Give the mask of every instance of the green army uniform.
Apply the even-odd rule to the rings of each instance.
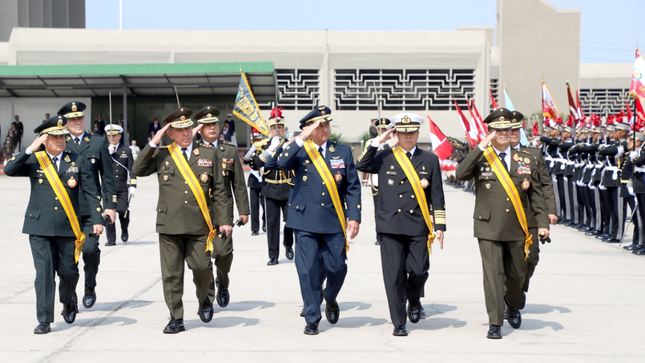
[[[244,178],[244,172],[235,145],[227,141],[216,141],[211,144],[202,139],[203,148],[212,148],[215,152],[215,161],[221,165],[221,172],[216,176],[223,179],[227,200],[226,206],[227,210],[226,216],[228,225],[233,224],[234,212],[234,204],[237,205],[239,215],[250,215],[248,192]],[[233,258],[233,243],[232,233],[224,238],[217,237],[213,243],[214,250],[212,256],[215,260],[217,280],[210,283],[208,295],[212,302],[214,297],[222,308],[227,306],[229,301],[228,289],[230,280],[229,275]],[[219,110],[212,106],[206,106],[195,114],[194,119],[199,123],[204,125],[218,122]],[[215,284],[217,284],[218,292],[215,298]]]
[[[50,325],[54,320],[54,304],[56,287],[55,274],[59,275],[59,301],[64,304],[63,315],[66,322],[72,323],[76,317],[77,305],[76,287],[79,277],[78,266],[74,258],[76,237],[64,208],[39,163],[35,154],[28,149],[8,160],[4,168],[5,174],[9,176],[25,176],[30,178],[31,192],[22,232],[28,234],[36,272],[35,285],[37,318],[40,324],[33,332],[37,334],[46,334],[51,330]],[[89,169],[81,156],[64,150],[59,156],[48,155],[55,169],[58,160],[57,174],[78,218],[79,228],[81,220],[79,204],[83,198],[87,197],[91,224],[102,224],[102,211],[94,184]],[[69,133],[62,125],[67,120],[61,116],[54,116],[40,125],[34,132],[56,136]]]
[[[185,330],[183,323],[184,312],[182,299],[184,288],[184,260],[193,272],[193,280],[197,289],[197,295],[201,309],[213,309],[207,295],[209,284],[212,279],[211,252],[205,252],[209,229],[196,198],[172,157],[168,148],[164,146],[154,147],[149,143],[141,152],[134,164],[133,171],[136,176],[142,177],[157,173],[159,185],[159,197],[157,208],[156,230],[159,235],[161,266],[164,297],[171,315],[171,321],[163,332],[174,333]],[[186,150],[189,167],[197,179],[205,196],[211,219],[217,221],[217,225],[228,223],[226,204],[227,200],[222,178],[217,177],[221,167],[215,160],[215,151],[211,148],[200,147],[198,143],[193,142]],[[174,111],[163,121],[171,124],[174,129],[190,128],[194,123],[188,118],[193,111],[184,107]]]
[[[484,150],[477,145],[459,165],[456,171],[456,177],[461,180],[469,180],[475,178],[476,198],[474,213],[474,236],[478,238],[483,270],[483,281],[486,306],[490,325],[489,338],[501,338],[501,328],[504,318],[505,305],[512,309],[513,315],[518,314],[521,325],[521,315],[518,310],[522,304],[522,289],[527,269],[524,257],[525,234],[520,224],[511,200],[491,166],[484,156]],[[509,145],[507,150],[496,151],[501,160],[508,151],[508,174],[520,197],[525,214],[529,215],[529,204],[534,213],[540,228],[548,228],[548,220],[535,158],[529,152],[513,150]],[[506,109],[500,108],[489,115],[484,122],[489,123],[489,128],[499,130],[510,129],[512,114]],[[500,333],[490,335],[495,326]]]
[[[107,140],[102,136],[86,133],[75,137],[71,134],[66,137],[67,151],[81,155],[85,160],[99,194],[97,197],[100,201],[102,195],[105,209],[116,209],[117,198],[115,182]],[[97,284],[96,280],[99,268],[101,252],[99,246],[99,236],[92,234],[92,223],[90,219],[91,210],[86,199],[80,198],[80,210],[83,232],[86,236],[86,240],[82,247],[84,267],[85,284],[85,293],[83,297],[83,304],[85,308],[91,308],[94,304],[96,297],[95,289]],[[58,114],[68,118],[84,117],[85,103],[74,101],[66,104],[59,109]]]

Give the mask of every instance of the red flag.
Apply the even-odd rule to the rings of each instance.
[[[470,100],[468,100],[467,103],[468,109],[471,116],[471,125],[474,124],[477,132],[477,140],[478,142],[482,140],[485,136],[485,134],[472,110],[470,106]]]
[[[636,111],[637,119],[641,121],[639,122],[645,122],[645,112],[638,96],[635,100],[636,106]]]
[[[429,115],[428,117],[431,136],[431,142],[433,151],[438,157],[441,161],[449,157],[453,153],[454,149],[446,137],[439,128],[432,120]]]
[[[542,95],[543,117],[544,117],[543,124],[544,126],[545,122],[548,126],[554,126],[553,122],[557,122],[558,119],[561,118],[556,104],[545,82],[542,82]]]
[[[577,106],[575,102],[571,93],[570,86],[568,82],[566,82],[568,99],[569,107],[569,119],[573,120],[576,124],[580,118],[579,114],[578,113]]]
[[[636,57],[632,74],[632,81],[630,86],[629,93],[632,97],[645,99],[645,61],[640,51],[636,48]]]
[[[579,116],[580,116],[580,119],[585,119],[584,113],[583,113],[580,102],[578,92],[578,90],[576,90],[576,104]]]
[[[489,88],[489,90],[491,101],[492,106],[493,110],[496,110],[498,107],[496,102],[493,96],[492,92],[492,88]]]
[[[469,122],[457,104],[456,100],[454,100],[455,106],[458,112],[458,113],[462,126],[464,129],[466,136],[470,143],[472,148],[474,148],[477,143],[477,131],[473,130],[471,130],[470,124]]]
[[[479,124],[482,129],[485,135],[488,131],[486,124],[483,123],[483,120],[475,106],[474,98],[472,99],[471,100],[472,104],[472,108],[475,115],[479,123]]]
[[[533,127],[532,130],[532,135],[535,136],[539,136],[539,129],[538,124],[539,123],[535,122]]]
[[[631,110],[631,108],[628,101],[626,101],[627,112],[628,122],[631,125],[633,125],[634,121],[634,116]]]

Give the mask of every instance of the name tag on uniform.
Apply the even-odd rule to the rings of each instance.
[[[345,168],[345,164],[343,159],[334,159],[330,160],[331,169],[336,169]]]
[[[72,166],[67,169],[66,173],[78,173],[78,167]]]
[[[128,158],[127,154],[124,153],[120,155],[119,158],[124,159],[124,158]]]
[[[198,159],[198,166],[201,167],[212,167],[212,160],[208,159]]]

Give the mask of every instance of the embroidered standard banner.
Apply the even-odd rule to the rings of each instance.
[[[266,123],[263,119],[256,101],[253,95],[247,79],[245,73],[242,72],[238,88],[238,91],[234,105],[233,114],[253,127],[266,136],[269,136],[269,130]]]
[[[170,154],[185,180],[189,186],[195,197],[208,227],[209,231],[205,252],[213,251],[213,246],[212,242],[215,236],[217,231],[214,229],[204,193],[199,182],[190,168],[186,160],[182,154],[179,147],[174,143],[168,147]]]
[[[525,259],[527,259],[529,255],[529,248],[532,243],[532,235],[529,233],[526,215],[523,208],[519,194],[506,169],[502,164],[492,147],[488,147],[484,152],[484,155],[509,197],[513,205],[516,215],[521,227],[525,234],[525,243],[524,247]]]
[[[408,157],[400,146],[398,146],[392,150],[395,158],[403,170],[412,187],[421,210],[424,219],[429,230],[427,245],[429,254],[432,255],[432,244],[436,236],[434,232],[433,225],[429,210],[426,196],[417,173]]]
[[[346,254],[349,250],[349,244],[346,233],[346,220],[341,200],[340,199],[336,185],[336,182],[323,158],[314,145],[312,140],[309,140],[304,143],[304,147],[312,162],[324,181],[327,188],[335,209],[344,234],[346,243],[345,242]]]
[[[66,214],[76,238],[75,243],[75,263],[78,263],[83,244],[86,238],[81,228],[73,206],[65,189],[51,161],[45,151],[40,151],[35,153],[40,166],[44,173],[55,194],[60,202]]]

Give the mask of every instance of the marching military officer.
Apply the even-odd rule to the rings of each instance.
[[[4,168],[5,174],[9,176],[28,176],[31,182],[31,192],[22,232],[28,234],[36,271],[35,285],[37,317],[39,324],[34,330],[34,334],[47,334],[52,330],[50,325],[54,320],[54,303],[56,287],[55,274],[59,275],[59,298],[64,307],[62,313],[64,320],[71,325],[75,320],[77,311],[77,298],[75,290],[79,277],[77,262],[82,244],[86,237],[82,231],[80,208],[80,201],[86,198],[90,222],[92,226],[90,233],[100,235],[103,229],[100,204],[96,187],[88,167],[83,157],[65,150],[66,145],[65,136],[69,133],[64,126],[66,119],[62,116],[54,116],[44,122],[33,131],[40,135],[25,151],[8,160]]]
[[[217,279],[211,283],[209,291],[209,299],[213,299],[215,286],[217,287],[216,301],[220,307],[226,307],[230,301],[229,286],[229,273],[231,268],[233,257],[232,224],[234,216],[233,204],[237,206],[238,215],[243,224],[248,223],[249,209],[249,201],[242,166],[235,145],[227,141],[219,141],[219,110],[213,106],[206,106],[195,114],[194,119],[200,124],[197,128],[202,137],[202,142],[205,147],[214,149],[217,163],[221,163],[222,172],[215,177],[223,178],[227,199],[227,217],[230,221],[227,227],[227,235],[223,238],[215,238],[212,256],[215,261]]]
[[[546,164],[543,157],[540,149],[524,146],[520,144],[520,133],[523,127],[522,121],[524,116],[518,111],[511,111],[513,115],[510,138],[510,144],[513,149],[527,152],[535,158],[537,163],[539,180],[550,224],[556,224],[558,220],[553,189],[553,184]],[[527,272],[524,283],[522,287],[522,304],[520,309],[525,308],[526,298],[526,293],[528,292],[530,280],[534,273],[539,260],[539,250],[538,226],[534,211],[531,208],[531,204],[528,204],[527,223],[529,232],[532,236],[532,243],[529,248],[529,254],[526,260],[527,268]],[[535,199],[540,196],[534,194]],[[541,243],[545,243],[543,239]]]
[[[293,184],[291,178],[292,170],[280,170],[276,167],[267,167],[267,162],[286,141],[284,137],[285,127],[281,108],[277,107],[272,110],[269,123],[271,137],[264,142],[254,144],[251,149],[255,152],[250,161],[250,166],[255,170],[263,169],[263,179],[264,185],[261,192],[265,199],[265,204],[267,220],[267,235],[269,262],[266,264],[270,266],[279,264],[280,229],[281,223],[280,216],[281,212],[286,222],[288,215],[288,207],[289,193]],[[287,224],[284,228],[284,239],[285,255],[289,261],[294,258],[293,245],[293,231]],[[261,152],[256,153],[258,147],[262,147]]]
[[[486,338],[497,339],[502,338],[501,329],[506,305],[509,324],[516,329],[521,326],[522,287],[527,270],[525,258],[531,240],[526,217],[529,203],[534,212],[538,223],[538,233],[544,238],[549,237],[548,221],[538,175],[537,161],[527,152],[514,150],[510,147],[510,133],[512,113],[504,108],[499,108],[491,113],[484,121],[488,126],[489,134],[467,156],[459,165],[456,172],[457,179],[466,180],[475,178],[476,188],[476,199],[474,213],[474,235],[478,238],[484,277],[484,290],[490,326]],[[535,192],[540,197],[534,198]]]
[[[257,170],[251,168],[247,182],[247,186],[249,187],[250,201],[251,225],[252,235],[255,236],[259,235],[260,221],[260,205],[263,211],[262,218],[262,228],[266,233],[266,214],[264,197],[261,193],[264,184],[263,181],[263,169]],[[261,152],[261,147],[257,146],[257,150],[255,147],[249,148],[246,153],[243,159],[243,164],[249,164],[251,159],[255,156],[259,156]],[[254,147],[258,143],[258,145],[262,145],[262,135],[258,130],[253,129],[251,137],[251,143]]]
[[[134,161],[131,149],[127,146],[121,143],[123,129],[121,126],[110,124],[104,128],[106,137],[109,143],[109,149],[115,181],[117,197],[117,211],[121,228],[121,238],[122,242],[127,242],[129,237],[128,228],[130,221],[131,214],[129,210],[129,203],[136,190],[137,181],[136,177],[132,172],[132,168]],[[111,223],[106,226],[107,233],[107,241],[106,246],[112,246],[116,245],[116,223]]]
[[[325,314],[329,323],[334,324],[338,321],[340,311],[336,299],[344,281],[347,272],[346,253],[348,246],[348,239],[352,239],[358,234],[360,221],[361,185],[353,160],[351,148],[343,144],[328,141],[331,134],[330,124],[332,112],[327,106],[319,106],[300,120],[301,134],[276,151],[278,158],[274,159],[278,168],[284,171],[295,170],[295,184],[290,193],[287,226],[294,229],[296,237],[296,264],[304,306],[306,325],[304,333],[308,335],[318,335],[318,325],[321,318],[320,307],[320,297],[323,279],[327,279],[325,290],[326,309]]]
[[[147,176],[157,172],[159,184],[159,197],[157,208],[156,230],[159,235],[159,240],[164,297],[171,315],[170,321],[164,329],[164,333],[177,333],[185,330],[183,322],[184,312],[182,299],[184,276],[184,260],[193,272],[193,280],[196,286],[199,305],[198,314],[201,320],[207,322],[212,319],[213,305],[208,296],[209,286],[213,278],[211,255],[213,240],[217,232],[214,225],[218,225],[221,232],[230,233],[231,222],[226,205],[228,201],[222,178],[217,176],[222,172],[213,148],[203,147],[193,142],[192,121],[189,117],[194,112],[184,106],[172,112],[163,122],[167,123],[153,138],[141,152],[134,164],[133,168],[135,176]],[[167,147],[159,145],[166,131],[174,142]]]
[[[66,138],[67,145],[66,150],[80,155],[87,161],[88,168],[93,177],[96,189],[100,192],[97,199],[102,200],[105,208],[104,213],[109,219],[108,223],[114,223],[116,219],[117,196],[107,139],[101,136],[85,132],[86,125],[84,111],[86,107],[85,103],[72,101],[59,108],[58,114],[67,117],[66,127],[71,134]],[[83,254],[85,281],[85,292],[82,300],[84,308],[91,308],[96,301],[96,294],[95,290],[97,283],[96,279],[100,263],[99,235],[92,234],[91,210],[86,199],[80,198],[80,210],[83,231],[87,237],[83,247]]]
[[[359,157],[357,169],[364,172],[378,174],[379,189],[375,204],[376,214],[376,229],[379,236],[383,274],[391,319],[394,326],[393,336],[406,336],[406,299],[408,303],[407,315],[412,323],[417,323],[421,317],[420,297],[425,283],[428,277],[430,246],[436,235],[442,249],[444,233],[446,229],[445,203],[438,157],[434,154],[418,148],[419,127],[424,121],[423,117],[413,114],[403,113],[392,117],[393,128],[372,141],[364,153]],[[377,154],[380,145],[386,141],[394,131],[395,135],[385,149]]]

